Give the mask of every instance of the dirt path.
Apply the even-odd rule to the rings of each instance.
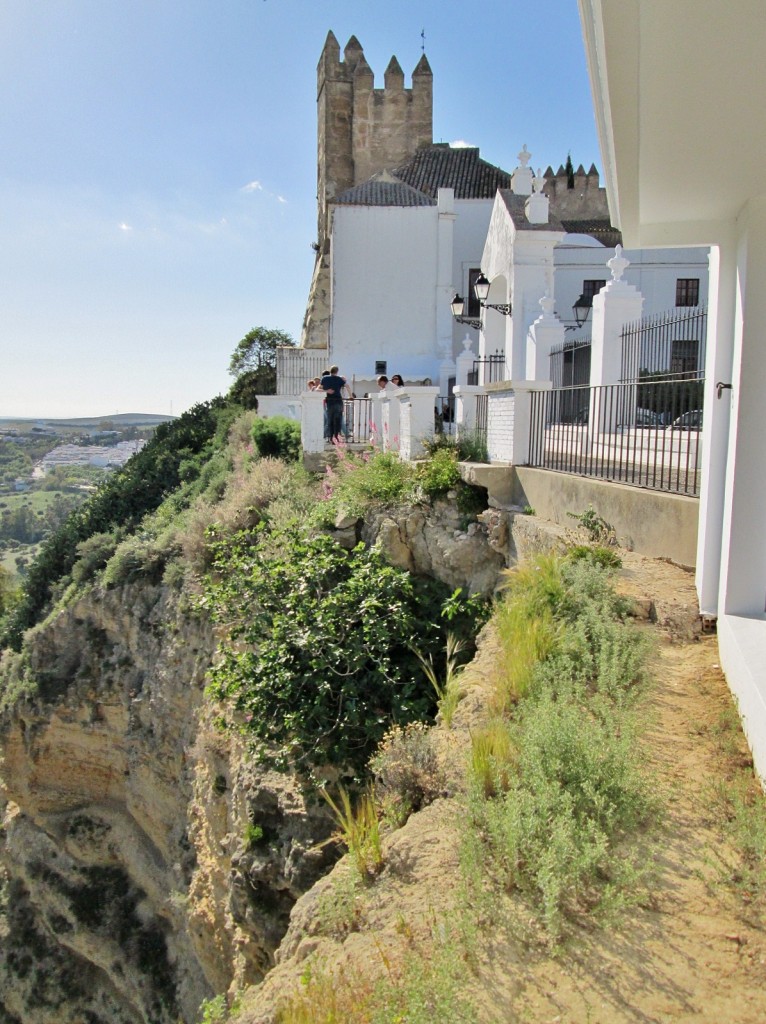
[[[535,927],[521,906],[508,898],[509,915],[517,918],[508,933],[495,929],[481,936],[482,962],[475,968],[469,994],[479,1010],[478,1024],[665,1024],[694,1021],[709,1024],[762,1024],[766,1019],[766,915],[763,907],[723,881],[739,860],[727,837],[715,787],[735,774],[745,775],[750,760],[719,665],[715,636],[699,636],[692,576],[673,566],[627,554],[619,588],[637,599],[646,616],[645,627],[658,639],[656,679],[647,701],[649,722],[644,741],[666,810],[662,826],[647,852],[654,865],[653,885],[642,907],[625,912],[612,927],[598,927],[586,919],[576,926],[562,953],[553,957],[534,939]],[[387,865],[363,911],[364,924],[349,935],[328,935],[316,922],[320,895],[335,884],[332,874],[299,904],[279,965],[240,1019],[251,1024],[273,1023],[276,1000],[294,987],[308,955],[318,955],[322,962],[351,976],[378,971],[383,948],[394,959],[405,932],[410,945],[428,942],[429,922],[450,919],[458,875],[457,800],[437,800],[390,837],[385,850]],[[445,735],[456,768],[466,748],[468,731],[485,713],[485,688],[497,654],[489,641],[465,674],[474,684],[459,708],[453,729]]]
[[[723,881],[739,860],[725,833],[715,789],[724,779],[745,771],[751,762],[719,664],[715,636],[695,637],[693,578],[673,566],[628,555],[621,590],[643,599],[658,625],[649,628],[660,638],[645,744],[663,796],[666,815],[653,856],[657,872],[648,907],[628,912],[612,930],[579,928],[559,959],[527,951],[522,960],[514,950],[514,971],[496,970],[503,957],[492,956],[493,1009],[485,999],[486,1020],[537,1024],[665,1024],[690,1021],[714,1024],[762,1024],[766,1019],[766,936],[764,911]]]

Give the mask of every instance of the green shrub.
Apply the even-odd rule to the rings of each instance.
[[[224,629],[208,693],[232,705],[245,732],[251,737],[259,757],[283,769],[289,766],[309,773],[317,766],[329,763],[340,765],[359,776],[392,720],[403,723],[428,717],[434,711],[434,697],[417,666],[411,644],[428,653],[442,650],[438,612],[446,589],[386,564],[378,551],[360,546],[347,555],[325,535],[306,539],[295,526],[271,533],[263,525],[214,544],[214,574],[206,582],[203,602]]]
[[[107,533],[101,533],[95,534],[77,545],[77,560],[73,565],[71,573],[73,581],[77,584],[81,585],[94,577],[107,563],[114,553],[121,539],[118,531]]]
[[[338,462],[335,468],[328,465],[322,484],[320,501],[312,517],[316,523],[331,525],[339,515],[350,515],[361,516],[369,509],[389,506],[412,500],[415,490],[415,471],[411,464],[400,459],[396,453],[377,451],[357,456],[347,451],[341,446],[337,446]]]
[[[425,723],[415,722],[405,726],[395,725],[387,732],[370,761],[369,767],[375,778],[376,793],[386,818],[399,827],[410,814],[417,811],[434,800],[444,788],[444,777],[439,765],[431,731]]]
[[[460,481],[460,476],[457,453],[449,448],[439,448],[429,458],[418,466],[418,480],[423,491],[428,497],[433,498],[440,496],[455,488]]]
[[[474,744],[473,826],[483,839],[485,869],[500,885],[518,887],[538,906],[549,935],[557,942],[569,914],[607,902],[636,888],[642,871],[622,840],[651,817],[657,806],[645,776],[630,703],[645,676],[648,650],[643,634],[623,621],[626,603],[614,593],[610,580],[612,571],[591,558],[567,559],[541,557],[509,574],[509,587],[496,615],[503,656],[500,711],[510,712],[506,726],[511,754],[499,759],[514,769],[499,777],[493,764],[495,737],[479,737]]]
[[[263,457],[269,456],[282,459],[288,462],[299,461],[301,454],[301,428],[300,423],[282,416],[273,416],[256,419],[252,429],[252,436],[259,454]]]

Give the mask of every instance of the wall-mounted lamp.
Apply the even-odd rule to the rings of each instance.
[[[592,308],[593,296],[582,293],[572,307],[577,327],[582,327],[587,321]]]
[[[512,315],[512,304],[501,304],[487,303],[490,286],[490,281],[481,272],[474,282],[474,293],[479,303],[481,308],[492,309],[506,316]],[[456,293],[451,302],[452,315],[456,322],[464,324],[478,330],[482,330],[483,324],[482,319],[474,319],[462,317],[465,305],[464,299]]]

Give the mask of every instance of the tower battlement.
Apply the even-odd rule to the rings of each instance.
[[[328,231],[327,214],[329,202],[343,191],[368,179],[378,172],[405,164],[423,145],[431,144],[433,133],[433,74],[424,53],[413,72],[411,88],[404,88],[404,71],[393,56],[384,74],[384,88],[375,88],[374,74],[355,35],[350,38],[341,56],[340,45],[331,30],[326,39],[317,67],[318,146],[318,240],[321,252],[326,248]]]

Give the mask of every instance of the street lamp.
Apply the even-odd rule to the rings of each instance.
[[[574,314],[577,327],[580,328],[586,323],[592,308],[592,303],[593,297],[582,293],[573,305],[572,308]]]
[[[491,284],[484,274],[480,273],[474,283],[474,293],[482,309],[492,309],[506,316],[512,315],[512,305],[488,303],[487,300]],[[465,305],[464,299],[456,293],[451,302],[452,315],[456,322],[465,324],[478,330],[482,329],[483,325],[482,320],[462,317]]]

